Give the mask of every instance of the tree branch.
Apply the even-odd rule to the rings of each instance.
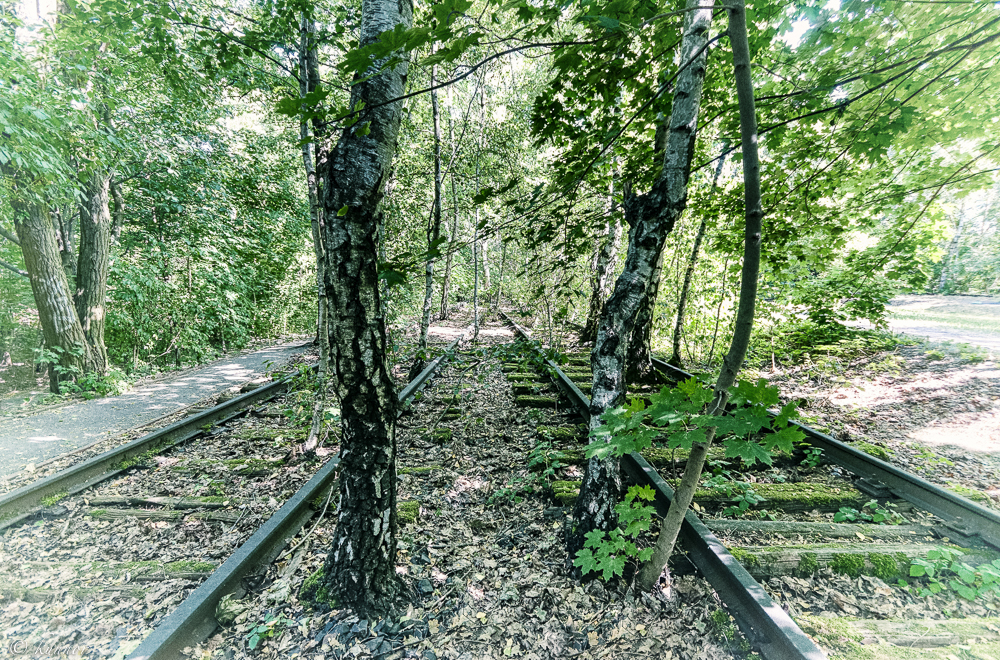
[[[27,278],[29,274],[25,271],[3,260],[0,260],[0,266],[13,272],[21,276]]]

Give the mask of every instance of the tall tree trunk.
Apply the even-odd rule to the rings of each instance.
[[[497,290],[494,305],[494,309],[499,308],[502,294],[503,277],[506,258],[507,245],[500,235],[501,249],[501,256],[497,281]]]
[[[59,382],[74,373],[87,373],[93,369],[93,357],[74,305],[72,296],[63,266],[49,209],[44,204],[12,202],[15,218],[15,228],[20,244],[38,312],[46,348],[60,351],[58,362],[49,366],[50,388],[53,392],[59,393]]]
[[[111,222],[109,202],[110,175],[102,171],[94,171],[85,186],[86,199],[81,216],[79,258],[74,302],[81,325],[92,352],[92,370],[100,375],[106,375],[108,368],[107,352],[104,340],[104,329],[106,313],[106,297],[111,241]]]
[[[328,322],[328,299],[325,286],[325,274],[326,260],[324,244],[323,211],[319,197],[314,151],[314,132],[317,126],[311,131],[308,122],[303,118],[300,122],[300,134],[303,164],[306,178],[314,252],[317,268],[317,338],[319,346],[319,363],[317,367],[317,382],[309,434],[302,448],[305,453],[314,453],[322,438],[330,357],[330,342]],[[315,22],[303,12],[300,24],[299,81],[301,98],[315,90],[319,83],[318,62],[315,38]]]
[[[124,217],[125,211],[123,195],[120,184],[116,177],[112,177],[110,184],[110,190],[113,201],[113,207],[111,233],[111,240],[112,244],[116,244],[119,240],[124,222]]]
[[[648,286],[637,311],[635,323],[629,342],[626,360],[626,383],[645,383],[650,376],[652,369],[651,356],[652,358],[651,342],[655,319],[655,310],[662,278],[665,249],[663,248],[657,260]]]
[[[449,103],[448,131],[451,148],[451,156],[449,170],[450,185],[451,191],[452,219],[449,236],[442,287],[440,312],[439,316],[442,320],[447,319],[449,312],[449,293],[453,254],[458,244],[458,234],[459,222],[458,201],[456,179],[454,171],[457,152],[457,147],[454,135],[453,104]]]
[[[946,288],[949,268],[957,254],[962,235],[963,223],[965,219],[967,206],[967,200],[964,200],[960,209],[955,231],[944,259],[937,288],[938,293],[944,293]]]
[[[679,299],[672,342],[672,355],[668,362],[674,366],[681,367],[680,347],[683,330],[684,317],[692,280],[699,254],[701,244],[706,233],[708,216],[703,214],[695,239],[690,258],[686,268],[683,284]],[[717,190],[719,180],[729,149],[729,140],[724,140],[720,157],[714,175],[711,189],[713,193]]]
[[[357,79],[351,93],[350,108],[365,102],[358,123],[344,130],[327,158],[320,158],[327,262],[325,286],[329,300],[332,365],[341,408],[340,497],[333,537],[319,583],[341,607],[351,607],[360,612],[386,612],[401,589],[395,571],[397,517],[396,502],[397,491],[395,422],[397,401],[388,365],[385,321],[381,310],[377,264],[381,222],[380,200],[398,140],[402,103],[396,100],[404,93],[407,66],[405,62],[378,73],[381,63],[375,62],[367,79]],[[364,0],[359,47],[375,42],[384,31],[411,27],[413,6],[409,0]],[[367,124],[370,133],[360,136],[358,129]]]
[[[688,182],[696,135],[698,112],[704,79],[714,0],[687,0],[680,61],[682,67],[675,88],[663,168],[651,190],[643,196],[628,195],[625,205],[625,217],[630,226],[629,245],[624,270],[603,310],[597,338],[591,354],[593,378],[590,418],[591,430],[600,427],[602,413],[621,402],[625,394],[624,371],[627,343],[634,327],[636,313],[648,286],[666,238],[686,206]],[[614,457],[589,459],[574,513],[574,533],[567,538],[569,555],[573,558],[584,545],[586,533],[595,530],[608,531],[617,524],[614,508],[621,492],[619,459]]]
[[[479,286],[479,268],[478,259],[480,212],[481,203],[475,207],[473,235],[473,262],[474,276],[473,309],[474,314],[473,323],[473,335],[472,340],[477,341],[479,330],[479,312],[478,308]],[[485,79],[480,87],[480,129],[475,173],[477,193],[481,188],[480,174],[481,170],[481,161],[484,145],[485,125],[486,121],[485,110]]]
[[[707,412],[712,415],[724,413],[729,393],[746,356],[754,319],[759,269],[763,210],[761,206],[760,171],[757,147],[758,142],[745,11],[743,0],[729,0],[727,8],[729,16],[728,35],[732,44],[734,72],[739,105],[745,197],[745,243],[739,304],[733,338],[716,383],[715,396]],[[717,430],[708,428],[706,442],[693,445],[680,482],[663,522],[652,558],[640,568],[637,580],[640,589],[647,591],[655,586],[672,552],[684,517],[693,499],[708,451]]]
[[[84,206],[77,207],[69,205],[62,209],[56,209],[55,214],[50,213],[56,232],[57,243],[63,268],[71,288],[75,285],[77,273],[77,252],[75,246],[75,239],[74,218],[79,217],[82,223],[87,212]]]
[[[601,233],[596,242],[591,264],[593,275],[591,282],[592,289],[587,319],[580,335],[580,341],[591,342],[596,340],[599,320],[606,300],[610,292],[610,282],[616,266],[622,231],[622,224],[617,215],[617,206],[615,202],[615,183],[618,176],[616,169],[612,174],[611,182],[609,188],[607,221],[604,225]]]
[[[427,247],[428,252],[425,264],[425,288],[417,355],[410,370],[410,379],[415,378],[423,369],[427,356],[427,341],[433,302],[433,284],[434,266],[440,247],[442,187],[441,156],[441,144],[442,140],[438,94],[435,88],[437,80],[437,66],[431,66],[430,78],[434,148],[433,158],[434,164],[434,185],[431,215],[426,229]],[[432,56],[435,51],[432,46]]]

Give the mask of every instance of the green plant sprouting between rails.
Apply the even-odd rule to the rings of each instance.
[[[647,561],[653,553],[653,547],[639,548],[636,543],[639,535],[650,529],[655,511],[654,507],[642,503],[654,501],[655,493],[650,486],[631,486],[628,491],[624,501],[617,504],[615,508],[619,518],[619,527],[606,532],[599,530],[593,530],[587,533],[584,548],[578,551],[573,565],[579,567],[585,575],[592,572],[599,573],[604,580],[608,580],[615,576],[621,576],[629,558],[643,562]]]
[[[847,522],[851,523],[860,522],[869,522],[884,525],[898,525],[907,521],[896,509],[897,505],[890,502],[882,505],[875,499],[871,499],[863,505],[861,510],[850,507],[842,507],[834,516],[834,522]]]
[[[566,466],[561,460],[565,457],[559,450],[555,449],[550,441],[543,441],[536,444],[528,455],[527,472],[522,475],[516,476],[492,494],[486,503],[491,506],[503,503],[520,503],[525,495],[529,495],[544,489],[549,483],[555,479],[557,470]]]
[[[963,598],[971,601],[993,592],[1000,592],[1000,559],[995,559],[989,563],[974,567],[959,559],[965,554],[957,549],[944,547],[929,550],[924,558],[917,558],[912,561],[909,570],[909,577],[918,579],[918,584],[911,584],[903,579],[898,580],[899,587],[908,588],[916,595],[929,596],[950,589]]]
[[[791,453],[794,445],[805,437],[801,430],[789,423],[795,413],[796,403],[786,403],[774,417],[767,408],[779,405],[778,390],[761,379],[756,382],[741,381],[731,389],[732,410],[722,415],[705,415],[705,409],[714,397],[713,391],[692,378],[670,388],[665,386],[657,393],[652,395],[648,407],[642,399],[634,398],[628,407],[617,407],[602,414],[603,425],[591,431],[592,442],[586,447],[586,458],[620,456],[650,448],[659,438],[666,438],[666,448],[690,450],[695,444],[707,442],[709,429],[714,427],[727,458],[740,460],[746,466],[762,463],[771,466],[773,452],[781,451]],[[644,562],[649,553],[637,550],[631,553],[627,530],[638,530],[636,514],[630,507],[637,495],[632,493],[619,513],[626,528],[607,533],[588,533],[585,547],[578,552],[575,562],[584,572],[597,571],[608,577],[619,574],[627,555]],[[740,515],[762,500],[749,485],[740,485],[724,475],[713,485],[726,491],[735,504],[726,511]]]

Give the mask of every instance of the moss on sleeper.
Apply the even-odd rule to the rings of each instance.
[[[819,568],[818,558],[816,553],[810,553],[804,553],[800,558],[797,570],[800,576],[810,576],[816,572]]]
[[[970,488],[957,484],[953,484],[946,488],[947,490],[976,503],[985,504],[990,503],[990,498],[984,493],[978,490]]]
[[[760,565],[760,560],[757,555],[741,548],[735,547],[730,549],[730,552],[735,559],[742,565],[748,568],[755,567]]]
[[[854,448],[859,450],[869,455],[884,461],[889,461],[892,457],[888,450],[880,446],[862,441],[857,441],[849,444]]]
[[[833,572],[855,578],[860,576],[864,572],[865,566],[865,558],[863,554],[847,553],[838,553],[832,557],[829,565]]]
[[[400,524],[411,524],[416,522],[419,518],[420,502],[416,500],[397,502],[397,518]]]
[[[554,497],[562,505],[567,506],[575,502],[579,494],[582,481],[557,480],[552,482],[551,486]]]
[[[557,403],[557,399],[553,397],[541,396],[523,395],[515,397],[515,404],[522,407],[543,408],[555,408]]]

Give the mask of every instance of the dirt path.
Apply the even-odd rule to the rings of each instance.
[[[1000,358],[1000,298],[983,296],[904,295],[891,300],[890,308],[890,326],[893,331],[927,339],[933,342],[947,342],[964,343],[987,349]]]
[[[29,466],[146,423],[248,380],[263,375],[269,362],[281,362],[304,349],[307,344],[298,341],[220,360],[140,387],[123,395],[75,403],[20,418],[3,420],[0,430],[0,477],[14,474]]]

